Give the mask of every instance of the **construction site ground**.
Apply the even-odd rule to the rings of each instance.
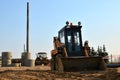
[[[120,80],[120,70],[119,66],[118,68],[109,68],[105,71],[88,71],[72,72],[61,72],[61,73],[59,72],[51,71],[49,66],[38,66],[34,67],[30,67],[32,68],[28,67],[1,67],[0,70],[0,80]]]

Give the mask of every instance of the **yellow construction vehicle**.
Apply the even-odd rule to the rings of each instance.
[[[68,21],[67,21],[65,26],[58,32],[58,37],[54,37],[53,44],[54,42],[54,50],[51,51],[51,70],[60,71],[58,72],[69,71],[74,71],[91,70],[104,70],[106,69],[106,65],[103,59],[101,58],[103,57],[93,57],[89,56],[90,52],[90,48],[88,44],[88,41],[85,42],[83,47],[82,39],[81,30],[82,27],[80,22],[78,22],[78,25],[73,25],[71,22],[70,25]]]

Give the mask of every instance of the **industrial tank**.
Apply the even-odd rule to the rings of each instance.
[[[22,66],[33,67],[35,66],[35,60],[31,59],[31,53],[23,52],[21,58],[22,60],[21,61],[22,63],[21,64]]]
[[[22,61],[21,59],[21,65],[24,66],[26,65],[25,61],[29,59],[31,59],[31,53],[23,52],[21,57]]]
[[[2,52],[2,67],[7,67],[11,65],[12,59],[12,53],[10,52]]]
[[[35,65],[35,60],[31,59],[29,59],[25,61],[26,66],[29,67],[34,67]]]

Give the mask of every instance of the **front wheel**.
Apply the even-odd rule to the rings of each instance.
[[[55,67],[58,72],[63,72],[64,70],[63,63],[62,65],[62,60],[61,60],[63,56],[61,54],[57,54],[55,57]]]

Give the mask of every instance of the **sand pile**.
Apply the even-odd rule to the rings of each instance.
[[[26,67],[22,67],[18,68],[13,67],[9,68],[11,67],[5,68],[0,68],[0,80],[120,80],[120,68],[109,68],[105,71],[89,71],[73,72],[62,72],[64,73],[52,72],[50,71],[50,67],[48,66],[38,66],[36,67],[30,68]]]

